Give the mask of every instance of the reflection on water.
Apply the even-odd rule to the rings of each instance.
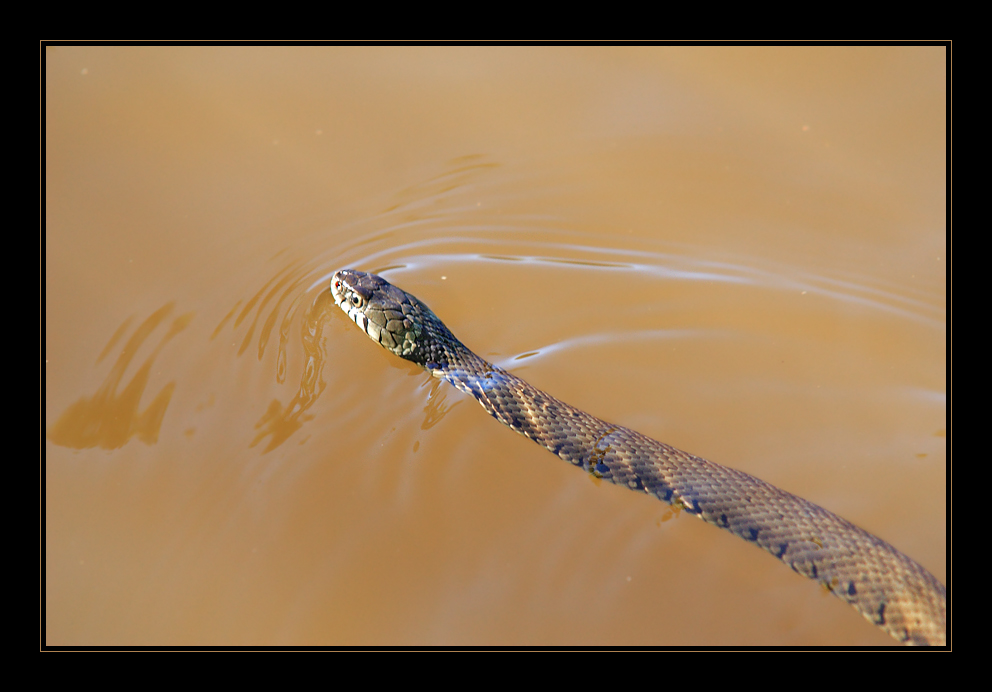
[[[147,318],[135,331],[126,343],[103,383],[93,396],[82,398],[67,408],[48,431],[47,438],[57,445],[80,449],[100,446],[105,449],[117,449],[134,436],[147,444],[155,443],[176,384],[174,380],[164,386],[143,411],[139,410],[155,360],[167,343],[188,326],[193,317],[191,312],[174,319],[170,327],[128,383],[119,391],[127,368],[143,344],[174,309],[174,303],[168,303]],[[97,364],[109,353],[133,319],[129,316],[117,330],[97,360]]]
[[[305,413],[320,396],[326,385],[321,376],[325,359],[320,347],[323,327],[330,310],[334,309],[333,297],[328,290],[319,293],[314,301],[303,313],[300,343],[304,352],[304,367],[298,391],[289,403],[284,405],[277,398],[271,401],[266,412],[254,427],[259,431],[249,446],[254,447],[267,437],[271,437],[263,452],[271,451],[283,443],[314,416]],[[278,382],[285,379],[285,348],[289,335],[286,329],[280,331],[280,365],[277,376]],[[296,311],[291,306],[283,322],[284,326],[288,327]]]

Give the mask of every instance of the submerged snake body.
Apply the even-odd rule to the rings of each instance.
[[[687,453],[626,428],[606,422],[561,401],[479,357],[461,343],[424,303],[374,274],[341,269],[330,280],[334,301],[374,340],[397,355],[415,363],[475,398],[491,416],[567,461],[604,480],[644,492],[760,546],[800,574],[816,580],[894,638],[908,645],[945,645],[946,587],[923,567],[882,540],[825,509],[748,474]]]

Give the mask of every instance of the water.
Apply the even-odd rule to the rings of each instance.
[[[571,404],[805,496],[882,536],[946,581],[946,245],[945,56],[942,48],[663,49],[59,48],[47,51],[46,408],[46,637],[50,644],[887,644],[890,640],[846,606],[755,548],[650,499],[593,480],[491,420],[473,401],[370,343],[328,299],[328,277],[342,266],[377,272],[426,301],[467,346]]]

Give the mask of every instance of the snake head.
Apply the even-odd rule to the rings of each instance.
[[[414,355],[418,350],[418,338],[421,334],[419,301],[375,274],[346,269],[335,272],[332,278],[330,287],[335,303],[372,339],[388,350],[401,357],[418,362]]]
[[[334,301],[369,337],[391,352],[422,367],[438,378],[445,379],[461,390],[476,396],[476,391],[488,390],[496,381],[495,374],[507,374],[468,350],[423,302],[377,275],[350,269],[336,271],[332,277],[330,287]]]

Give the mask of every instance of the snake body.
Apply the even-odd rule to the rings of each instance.
[[[603,421],[546,393],[481,358],[463,345],[424,303],[376,275],[353,270],[339,270],[330,281],[334,300],[372,339],[396,355],[413,362],[476,399],[489,414],[507,426],[596,477],[656,497],[768,551],[799,574],[815,580],[898,641],[914,645],[944,645],[946,641],[946,587],[928,571],[888,543],[823,508],[750,475],[682,451],[624,427]]]

